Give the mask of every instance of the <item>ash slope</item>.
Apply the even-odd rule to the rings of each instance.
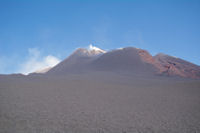
[[[152,132],[156,133],[165,132],[175,133],[179,132],[183,133],[200,132],[200,108],[199,104],[200,100],[200,84],[199,80],[193,80],[162,77],[147,78],[130,76],[107,72],[95,72],[97,73],[78,74],[62,77],[61,76],[55,77],[26,76],[0,77],[0,132],[5,133],[20,133],[24,132],[33,133],[42,133],[46,132],[51,133],[64,133],[68,132],[75,133],[79,132],[84,133],[97,133],[101,132],[108,133],[141,133]]]
[[[139,49],[131,47],[126,47],[128,48],[119,49],[106,52],[102,50],[89,50],[81,48],[77,49],[73,54],[56,66],[48,71],[45,75],[65,75],[71,73],[79,73],[99,71],[119,72],[123,72],[135,74],[135,75],[152,76],[158,75],[163,76],[175,76],[187,78],[200,79],[200,66],[191,63],[178,58],[173,57],[168,55],[160,54],[153,56],[149,54],[146,50]]]

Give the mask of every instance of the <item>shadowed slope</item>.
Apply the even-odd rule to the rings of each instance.
[[[114,50],[110,52],[108,52],[98,58],[92,62],[92,66],[96,69],[99,70],[114,71],[118,70],[123,71],[128,71],[132,73],[150,74],[154,74],[157,70],[157,69],[154,65],[153,58],[152,61],[148,60],[152,58],[152,57],[148,52],[143,50],[130,47],[121,49],[117,50]],[[142,52],[146,54],[146,57],[145,57],[140,53]]]
[[[61,75],[69,73],[79,73],[87,70],[89,66],[88,65],[89,63],[102,54],[103,54],[103,52],[99,50],[88,50],[83,48],[79,48],[74,52],[68,58],[63,61],[47,72],[47,75]]]

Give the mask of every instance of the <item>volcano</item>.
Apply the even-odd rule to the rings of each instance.
[[[74,52],[66,59],[60,63],[56,66],[50,69],[45,75],[64,75],[72,73],[83,73],[99,71],[108,72],[119,72],[123,73],[124,72],[133,74],[137,75],[166,76],[172,77],[177,76],[175,77],[191,78],[196,79],[200,78],[200,67],[184,60],[167,55],[163,54],[157,54],[156,56],[152,56],[149,52],[145,50],[132,47],[128,47],[109,51],[107,52],[94,46],[90,46],[90,49],[79,48]]]
[[[17,74],[5,75],[0,75],[0,133],[20,133],[24,132],[29,133],[83,133],[146,133],[150,132],[155,133],[195,133],[200,132],[200,78],[200,70],[199,66],[175,57],[163,54],[158,54],[154,57],[146,50],[130,47],[106,51],[91,45],[88,49],[82,48],[78,48],[67,58],[52,68],[42,69],[28,75]]]

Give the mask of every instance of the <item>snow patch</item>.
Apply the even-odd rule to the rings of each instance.
[[[97,51],[102,53],[106,53],[107,52],[99,48],[94,46],[91,44],[89,46],[89,50],[93,51]]]

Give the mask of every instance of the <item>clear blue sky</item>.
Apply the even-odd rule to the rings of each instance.
[[[30,49],[36,49],[40,53],[39,57],[43,58],[49,54],[62,60],[68,56],[72,51],[78,47],[86,47],[91,43],[96,46],[108,50],[122,47],[131,46],[148,50],[150,53],[154,55],[160,52],[185,59],[196,64],[200,65],[200,0],[165,0],[150,0],[120,0],[114,1],[104,0],[83,1],[46,0],[11,0],[0,0],[0,73],[9,73],[18,72],[22,64],[24,64],[30,57]]]

